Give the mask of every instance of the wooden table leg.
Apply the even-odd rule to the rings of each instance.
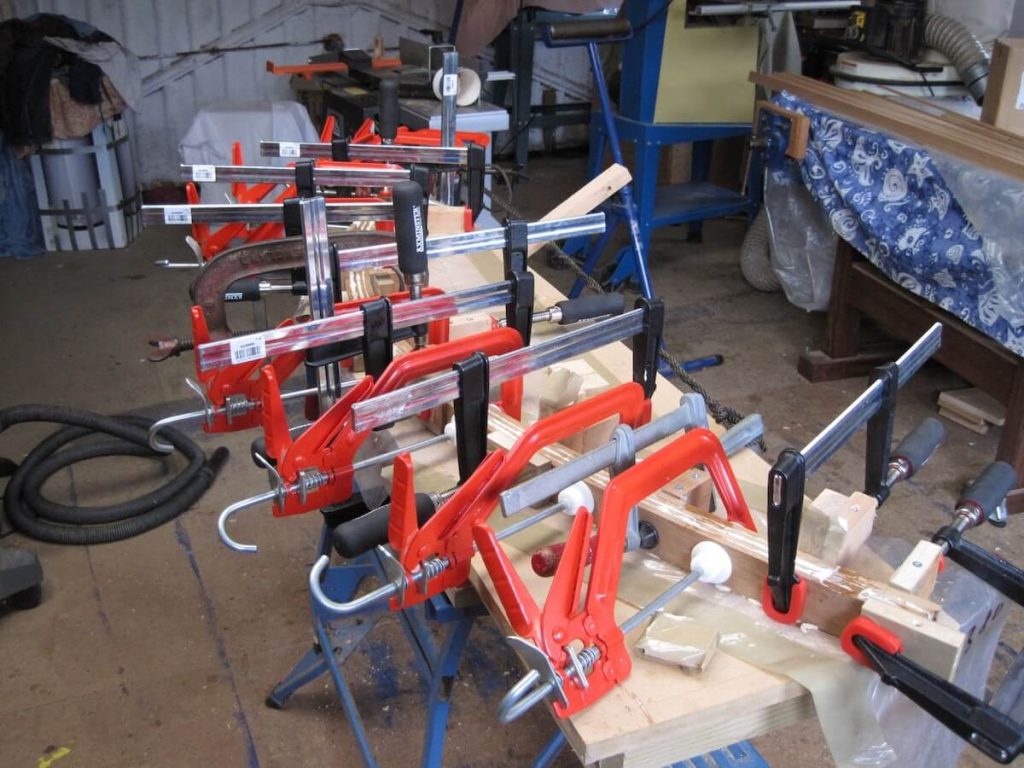
[[[997,452],[996,458],[1013,465],[1020,480],[1024,481],[1024,361],[1021,361],[1016,370],[1009,398],[1006,407],[1005,423]],[[1010,512],[1024,512],[1024,489],[1019,489],[1007,499]]]

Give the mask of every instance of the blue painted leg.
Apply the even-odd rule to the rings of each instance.
[[[627,184],[620,190],[620,194],[628,223],[630,240],[636,257],[635,261],[638,280],[643,295],[648,298],[654,297],[647,267],[646,253],[632,193],[631,185]],[[597,44],[591,41],[587,46],[588,53],[601,106],[608,143],[615,163],[624,164],[610,98],[604,77]]]
[[[558,756],[566,745],[566,739],[562,731],[558,730],[555,735],[547,745],[543,749],[534,762],[532,768],[548,768]]]
[[[450,710],[450,696],[454,679],[460,665],[463,651],[474,621],[474,616],[464,616],[452,624],[439,655],[439,663],[435,666],[430,683],[428,702],[428,715],[422,761],[423,768],[429,768],[442,765],[447,729],[447,723]]]

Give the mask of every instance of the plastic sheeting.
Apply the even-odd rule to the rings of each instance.
[[[1018,248],[1024,185],[935,155],[924,149],[837,117],[784,92],[774,97],[777,104],[810,117],[810,136],[805,159],[799,164],[787,162],[769,172],[773,184],[802,183],[830,223],[823,228],[820,215],[810,217],[795,192],[792,200],[768,201],[769,208],[797,209],[782,222],[773,218],[774,230],[780,238],[822,242],[829,228],[853,245],[893,282],[937,305],[1024,357],[1024,253]],[[803,282],[824,282],[807,252],[786,254],[789,263],[809,263]],[[807,295],[814,296],[814,285],[805,286]],[[778,239],[775,249],[783,256]]]
[[[287,166],[290,162],[288,158],[260,157],[259,144],[261,140],[272,140],[296,142],[317,142],[319,138],[305,108],[297,102],[243,102],[219,104],[200,110],[179,145],[179,153],[183,164],[232,165],[232,146],[236,141],[241,143],[244,162],[248,165]],[[224,196],[230,188],[230,184],[203,184],[203,202],[220,203],[225,201]]]
[[[44,252],[42,234],[34,187],[27,160],[19,159],[8,145],[4,136],[0,133],[0,256],[12,256],[16,258],[31,258]]]

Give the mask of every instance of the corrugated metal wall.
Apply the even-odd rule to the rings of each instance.
[[[367,48],[376,34],[382,35],[386,47],[397,47],[400,35],[422,40],[416,29],[446,27],[455,1],[381,0],[374,2],[311,2],[304,0],[42,0],[4,0],[0,10],[10,5],[19,17],[39,12],[59,13],[88,22],[114,37],[138,55],[162,57],[142,62],[144,102],[135,119],[134,143],[143,185],[177,178],[178,142],[185,133],[198,109],[223,101],[290,100],[288,77],[273,76],[265,71],[265,61],[301,62],[321,48],[307,43],[333,31],[342,34],[348,44]],[[539,45],[535,70],[535,102],[542,87],[552,87],[575,98],[585,98],[589,91],[589,76],[582,50],[548,51]],[[174,57],[175,52],[215,45],[225,46],[288,42],[295,47],[227,53],[219,56]]]

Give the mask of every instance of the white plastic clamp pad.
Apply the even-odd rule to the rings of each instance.
[[[595,500],[592,492],[589,487],[583,481],[579,481],[558,492],[557,501],[562,505],[565,513],[569,515],[575,515],[578,511],[580,507],[586,508],[588,512],[593,512],[595,507]]]
[[[694,547],[691,553],[690,567],[692,571],[701,570],[699,580],[704,583],[721,584],[727,581],[732,575],[732,563],[728,551],[718,543],[709,541],[702,541]]]

